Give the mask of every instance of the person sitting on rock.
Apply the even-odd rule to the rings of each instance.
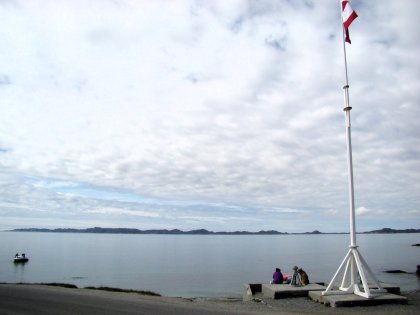
[[[281,272],[280,268],[276,268],[275,272],[274,272],[272,281],[270,282],[273,284],[282,284],[283,282],[283,274]]]

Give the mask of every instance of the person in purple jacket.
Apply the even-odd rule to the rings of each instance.
[[[283,282],[283,274],[281,272],[280,268],[276,268],[275,272],[274,272],[272,281],[270,282],[273,284],[282,284]]]

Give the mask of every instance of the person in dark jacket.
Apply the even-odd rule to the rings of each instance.
[[[270,282],[273,284],[282,284],[283,282],[283,274],[281,272],[280,268],[276,268],[275,272],[274,272],[272,281]]]

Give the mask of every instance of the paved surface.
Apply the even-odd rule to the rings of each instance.
[[[177,303],[176,299],[142,296],[135,294],[109,292],[81,289],[70,289],[37,285],[16,285],[2,284],[0,287],[0,314],[47,314],[91,314],[100,314],[104,315],[113,314],[172,314],[183,314],[187,315],[192,314],[239,314],[236,312],[226,312],[226,310],[215,310],[197,307],[187,300],[182,303]]]
[[[244,302],[240,300],[220,299],[189,299],[145,296],[131,293],[120,293],[81,289],[70,289],[37,285],[0,284],[0,315],[41,314],[128,314],[161,314],[166,315],[189,314],[244,314],[267,315],[372,315],[420,315],[420,292],[407,293],[408,305],[393,304],[376,306],[335,308],[327,307],[320,303],[316,303],[306,297],[301,297],[281,299],[264,299],[258,302],[254,301]]]

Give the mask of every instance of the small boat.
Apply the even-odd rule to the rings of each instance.
[[[29,261],[29,260],[26,256],[25,254],[19,255],[20,254],[16,254],[14,258],[14,263],[25,263]]]

